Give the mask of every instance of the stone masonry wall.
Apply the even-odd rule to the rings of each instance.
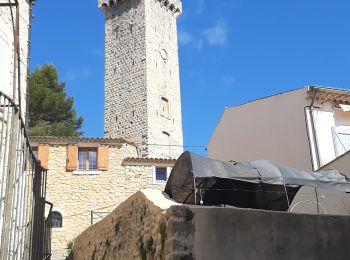
[[[177,16],[181,11],[181,1],[172,1],[168,2],[151,0],[126,0],[104,5],[106,20],[105,87],[105,136],[115,138],[121,137],[139,144],[142,155],[150,157],[177,158],[183,151],[182,146],[183,142],[182,131],[181,105],[176,21]],[[162,98],[168,101],[168,113],[163,112],[163,103]]]
[[[13,60],[14,56],[13,35],[13,28],[10,7],[0,7],[0,80],[0,90],[4,93],[12,98],[13,96]],[[19,31],[20,49],[20,57],[21,61],[20,65],[21,77],[21,90],[22,112],[25,113],[26,103],[27,77],[28,52],[29,48],[30,10],[30,5],[28,0],[19,0],[19,12],[20,16],[19,23],[20,33]],[[14,21],[16,18],[16,8],[12,6]],[[8,3],[8,0],[0,0],[0,3]],[[18,101],[18,91],[16,94]]]
[[[90,226],[91,220],[91,210],[102,212],[111,212],[118,205],[140,189],[150,187],[163,190],[164,185],[153,184],[153,172],[151,166],[121,166],[122,160],[127,157],[136,156],[135,146],[125,145],[121,147],[113,146],[109,147],[108,167],[108,171],[103,171],[98,175],[81,175],[71,172],[66,172],[66,165],[67,147],[63,144],[49,147],[49,159],[47,185],[47,200],[54,204],[53,211],[59,211],[63,217],[63,228],[54,228],[52,234],[52,246],[53,250],[66,248],[68,242],[72,240],[84,230]]]
[[[127,1],[118,1],[118,4],[112,5],[106,10],[106,16],[105,69],[105,105],[104,118],[105,137],[116,138],[123,138],[138,143],[147,142],[147,102],[146,89],[147,85],[145,72],[146,68],[145,29],[144,23],[145,15],[143,0],[129,0]]]
[[[131,197],[117,208],[109,215],[101,221],[80,234],[75,241],[72,259],[78,260],[89,259],[115,259],[170,260],[192,260],[193,238],[194,231],[193,214],[187,206],[175,206],[165,211],[156,206],[144,196],[143,192],[138,192]]]
[[[150,144],[156,144],[171,145],[170,147],[152,146],[149,147],[149,153],[161,157],[178,158],[183,151],[182,115],[181,110],[180,84],[179,73],[178,49],[177,32],[177,25],[176,20],[181,8],[181,1],[172,1],[167,5],[160,1],[146,1],[146,38],[147,60],[147,82],[148,86],[147,90],[148,102],[148,125],[149,135],[148,140]],[[162,97],[168,100],[169,111],[168,115],[162,114]],[[169,133],[169,141],[163,139],[167,138],[163,132]],[[179,9],[176,13],[172,8]],[[174,7],[170,6],[174,3]]]

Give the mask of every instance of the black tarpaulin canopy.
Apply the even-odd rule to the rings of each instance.
[[[343,192],[350,192],[350,183],[348,178],[343,174],[336,170],[311,173],[297,170],[286,166],[269,161],[261,160],[240,163],[234,162],[227,162],[209,159],[189,152],[184,152],[178,159],[171,173],[165,189],[165,191],[171,198],[180,203],[191,204],[218,205],[225,204],[240,207],[286,211],[301,186],[307,186]]]

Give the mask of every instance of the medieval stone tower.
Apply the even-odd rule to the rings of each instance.
[[[183,151],[181,107],[178,56],[177,31],[176,18],[181,14],[182,8],[181,0],[99,0],[99,6],[104,12],[106,17],[105,34],[105,96],[104,123],[105,137],[116,138],[124,138],[139,145],[142,156],[150,157],[177,158]]]

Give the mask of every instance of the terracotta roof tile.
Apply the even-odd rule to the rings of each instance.
[[[135,146],[135,144],[124,139],[120,138],[104,138],[84,137],[64,137],[44,136],[30,136],[29,139],[31,143],[36,142],[41,143],[39,142],[48,143],[53,143],[57,144],[58,143],[62,144],[77,143],[90,143],[111,144],[127,144]]]
[[[129,166],[148,165],[163,165],[172,166],[176,163],[176,159],[157,158],[153,158],[139,157],[138,158],[134,157],[127,157],[129,158],[125,158],[122,163],[123,166]]]

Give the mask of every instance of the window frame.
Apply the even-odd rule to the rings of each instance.
[[[152,167],[153,173],[153,184],[162,185],[166,184],[169,178],[172,168],[172,167],[161,165],[157,165]],[[165,168],[166,170],[166,178],[165,182],[164,180],[157,180],[157,168]]]
[[[94,172],[98,171],[98,149],[94,147],[78,147],[78,153],[77,160],[78,158],[77,166],[78,166],[76,171],[79,172]],[[80,159],[80,152],[82,152],[87,153],[87,157],[85,161],[85,169],[81,168]],[[95,153],[95,163],[94,161],[95,166],[94,168],[90,168],[90,161],[91,161],[90,157],[90,153]]]

